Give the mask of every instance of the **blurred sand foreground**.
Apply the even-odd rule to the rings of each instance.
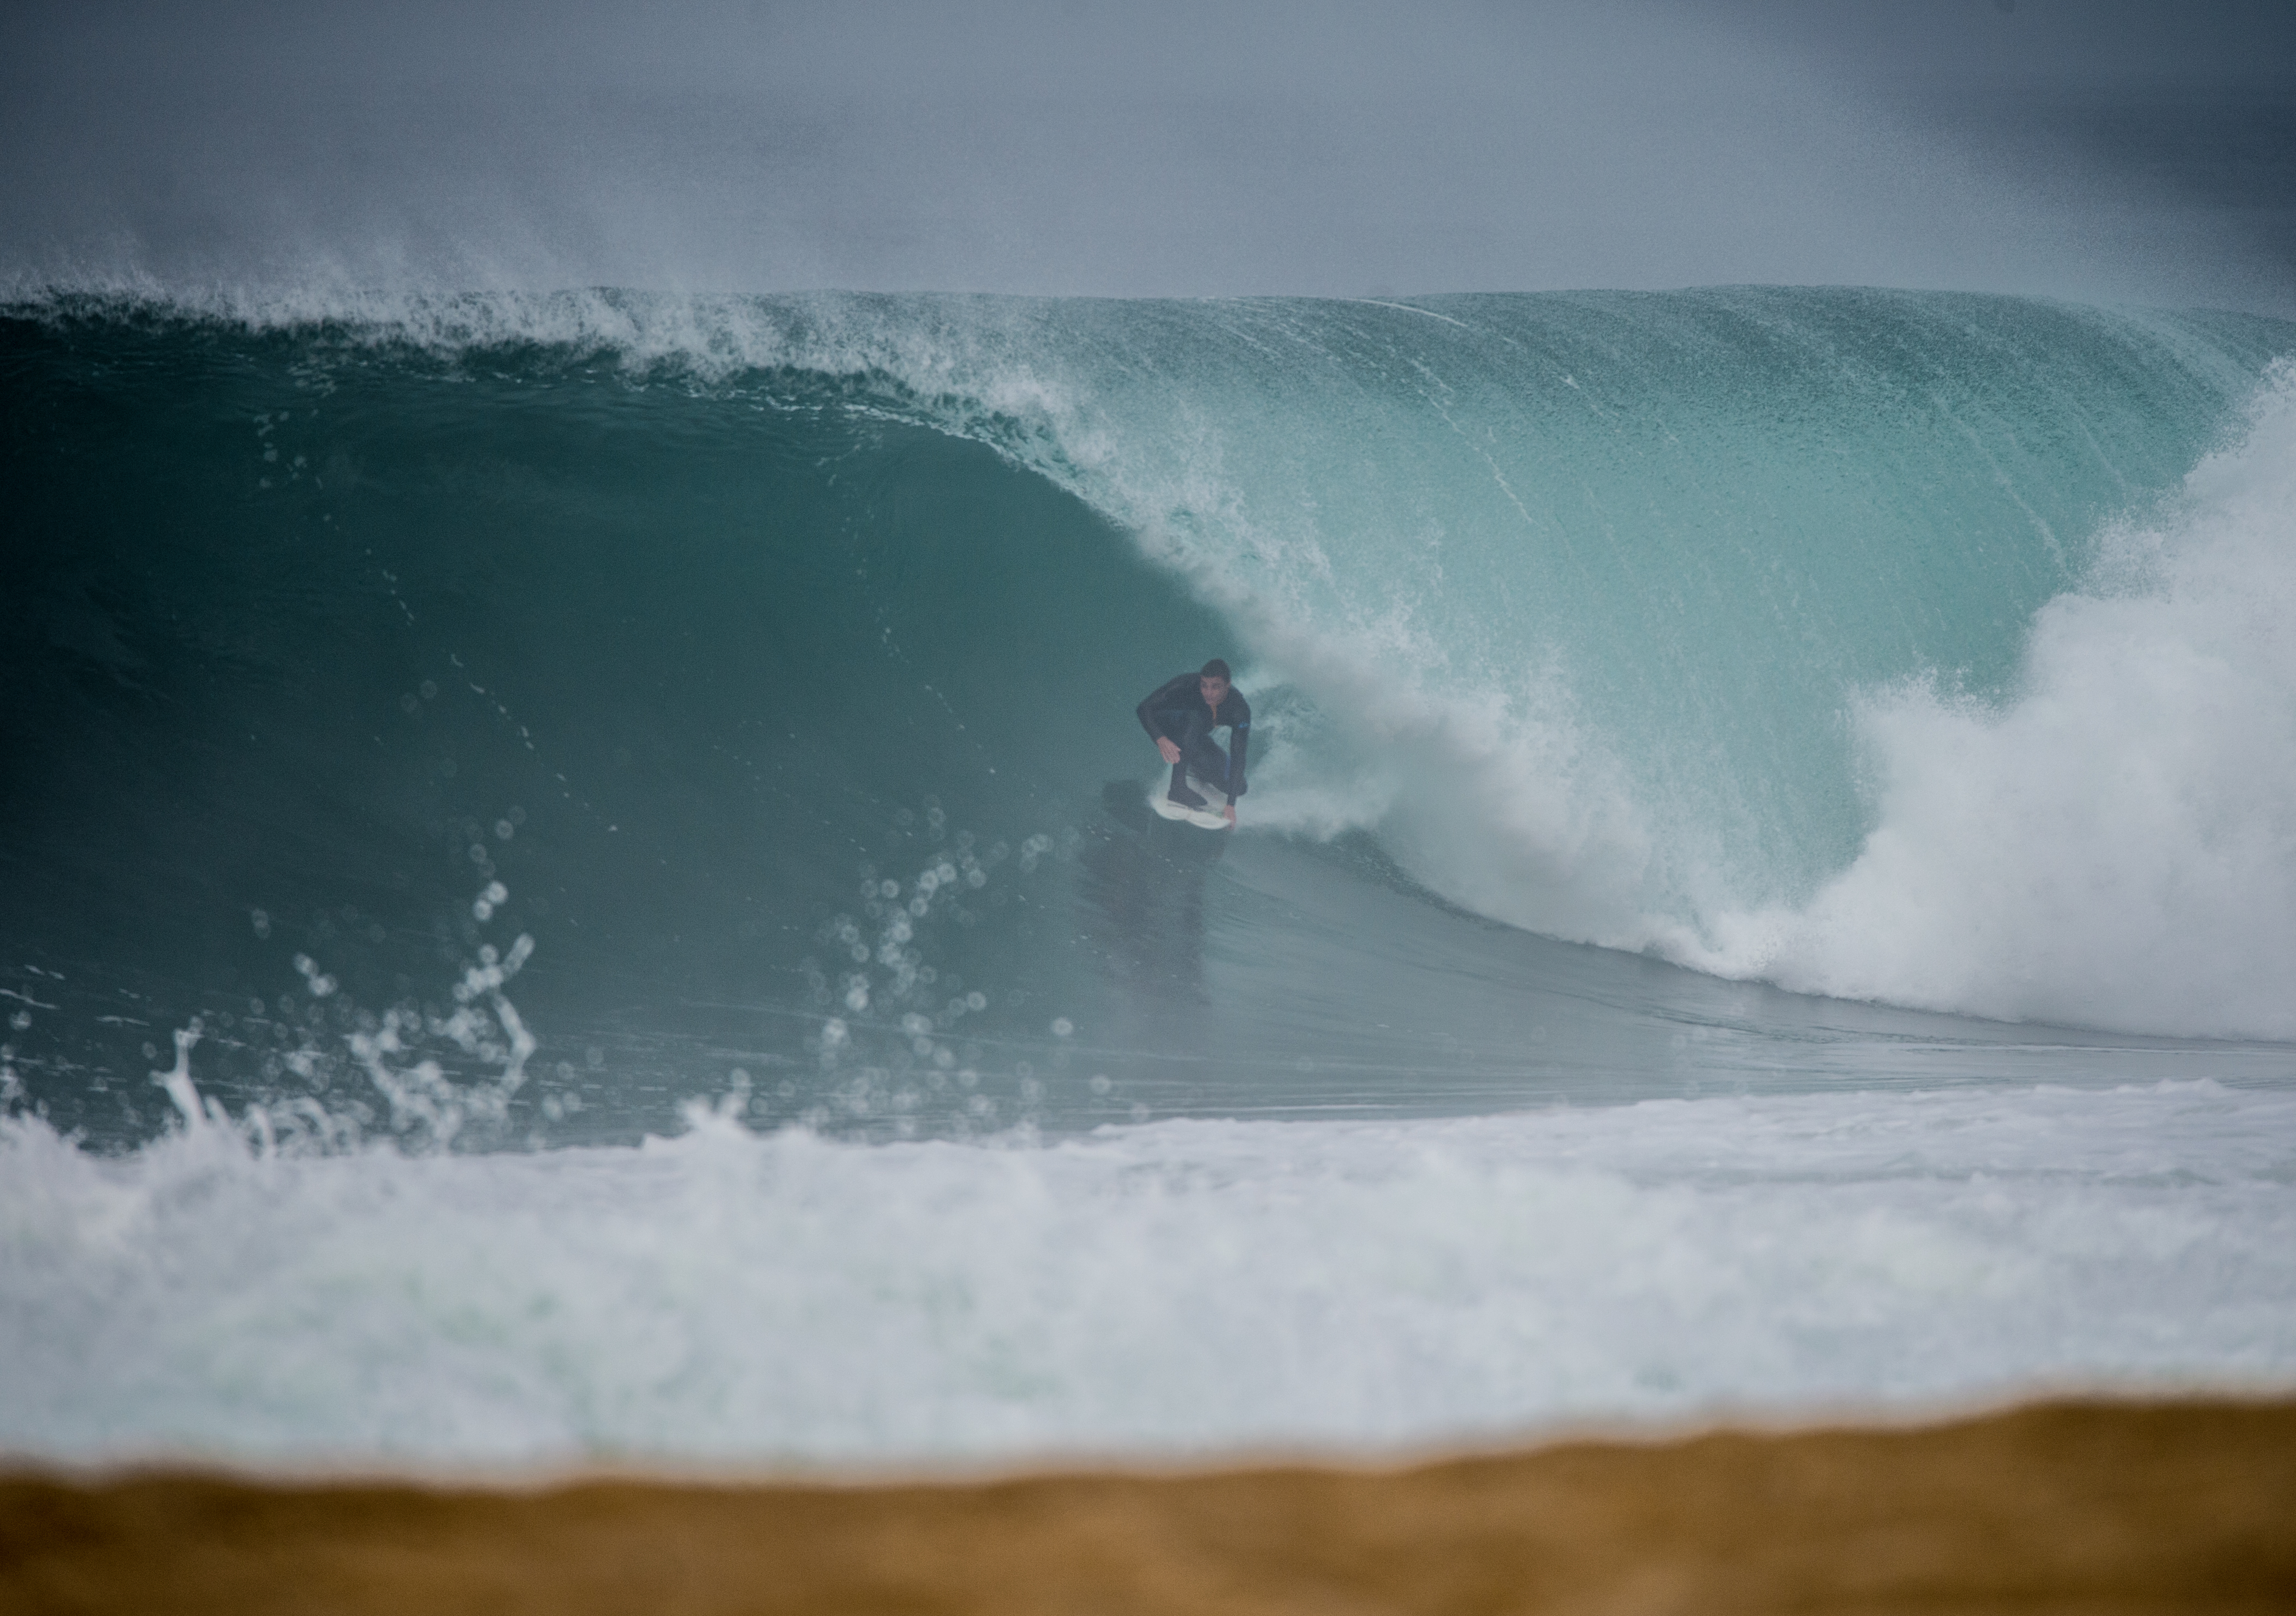
[[[1295,1465],[1185,1475],[1077,1473],[939,1485],[740,1485],[597,1479],[525,1490],[369,1483],[269,1483],[176,1472],[86,1481],[19,1472],[0,1481],[0,1612],[474,1612],[485,1616],[752,1612],[1225,1613],[1914,1612],[2296,1612],[2296,1403],[2050,1404],[1931,1427],[1718,1434],[1664,1443],[1588,1441],[1381,1471]]]

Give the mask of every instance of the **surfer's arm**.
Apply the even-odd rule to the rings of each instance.
[[[1167,698],[1171,687],[1168,683],[1152,692],[1140,702],[1136,710],[1137,718],[1151,739],[1161,742],[1169,739],[1155,720],[1154,710],[1157,704]]]
[[[1152,692],[1136,708],[1136,713],[1144,729],[1157,744],[1160,753],[1168,764],[1179,762],[1179,750],[1177,744],[1157,722],[1156,714],[1159,709],[1168,710],[1176,704],[1173,694],[1179,687],[1187,684],[1193,676],[1183,675]]]
[[[1232,800],[1242,796],[1247,789],[1246,763],[1250,728],[1249,715],[1233,726],[1229,751],[1228,794]]]

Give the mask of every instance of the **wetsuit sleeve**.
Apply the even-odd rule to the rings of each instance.
[[[1238,696],[1237,701],[1242,711],[1232,726],[1228,772],[1230,800],[1241,798],[1248,788],[1245,769],[1251,718],[1249,707]]]
[[[1175,697],[1178,688],[1194,678],[1193,675],[1182,675],[1159,687],[1142,701],[1136,710],[1138,720],[1152,741],[1170,738],[1156,721],[1155,715],[1158,711],[1183,705],[1183,701]]]

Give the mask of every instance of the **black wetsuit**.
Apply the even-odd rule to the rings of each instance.
[[[1169,796],[1191,808],[1202,806],[1202,800],[1185,784],[1190,771],[1234,800],[1246,791],[1245,765],[1250,721],[1250,705],[1232,684],[1216,712],[1206,705],[1199,690],[1200,674],[1190,672],[1176,677],[1146,697],[1136,709],[1138,718],[1152,739],[1171,739],[1181,750],[1181,759],[1174,767]],[[1230,726],[1233,734],[1225,758],[1210,734],[1219,726]]]

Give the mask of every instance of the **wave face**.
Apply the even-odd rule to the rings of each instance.
[[[1946,1399],[2072,1386],[2285,1385],[2292,1368],[2286,1115],[2296,946],[2296,395],[2288,324],[1956,296],[1764,289],[1364,303],[569,297],[266,307],[48,299],[0,320],[0,473],[12,518],[0,650],[0,1445],[66,1458],[182,1450],[460,1459],[644,1452],[801,1461],[1482,1437],[1553,1419]],[[1214,653],[1234,660],[1259,717],[1243,831],[1217,837],[1151,816],[1138,696]]]
[[[998,344],[1004,393],[1031,398],[1008,449],[1133,530],[1226,614],[1321,724],[1268,770],[1259,820],[1317,831],[1368,824],[1414,875],[1454,902],[1536,931],[1827,992],[2003,1017],[2186,1034],[2287,1036],[2296,1027],[2278,987],[2296,950],[2283,747],[2292,683],[2277,614],[2288,601],[2290,390],[2266,361],[2288,349],[2288,328],[2258,321],[2142,319],[2004,299],[1770,291],[1668,296],[1433,299],[1423,305],[1051,309]]]
[[[422,302],[352,312],[50,302],[7,326],[11,390],[41,402],[12,429],[7,480],[20,520],[10,726],[11,936],[164,978],[251,968],[246,915],[357,912],[305,939],[330,971],[360,971],[370,931],[434,931],[448,880],[494,868],[563,917],[543,957],[587,950],[624,973],[658,955],[695,997],[737,997],[823,954],[815,931],[918,849],[1069,837],[1103,780],[1146,773],[1127,711],[1139,692],[1215,649],[1238,652],[1263,713],[1250,824],[1324,838],[1362,829],[1413,879],[1458,906],[1530,930],[1810,990],[1985,1015],[2189,1036],[2290,1037],[2296,881],[2288,817],[2291,385],[2271,366],[2292,329],[2255,317],[2125,315],[1990,297],[1758,289],[1710,293],[1205,303],[842,298],[699,302],[613,296]],[[1053,968],[1041,947],[997,928],[992,970],[1017,980]]]

